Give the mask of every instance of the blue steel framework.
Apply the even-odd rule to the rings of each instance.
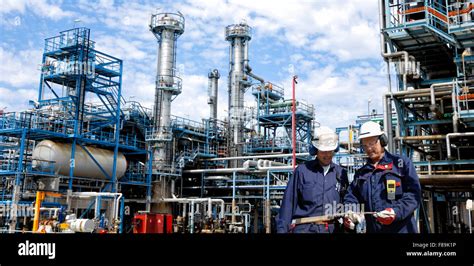
[[[150,123],[149,112],[137,103],[131,102],[124,108],[125,101],[122,97],[122,77],[123,61],[94,49],[95,43],[90,40],[90,30],[86,28],[74,28],[60,33],[58,36],[46,39],[43,56],[38,101],[30,101],[34,107],[28,111],[0,114],[0,175],[2,179],[2,200],[7,204],[18,204],[18,202],[31,202],[32,197],[25,193],[36,186],[34,180],[45,177],[59,178],[59,192],[74,191],[103,191],[116,192],[127,186],[137,185],[147,188],[147,195],[151,195],[149,165],[145,166],[147,152],[144,141],[144,132]],[[42,162],[39,169],[37,160],[32,159],[31,153],[37,142],[47,139],[63,143],[71,143],[69,176],[59,176],[54,170],[55,162]],[[94,162],[107,178],[106,180],[99,180],[92,177],[79,177],[74,175],[75,161],[75,150],[81,148]],[[85,146],[93,146],[114,151],[112,173],[108,174]],[[116,175],[117,158],[119,151],[127,157],[128,167],[125,176],[119,181]],[[87,100],[99,103],[86,103]],[[123,212],[123,198],[121,204]]]
[[[395,66],[396,75],[395,86],[392,86],[391,67],[388,74],[389,92],[383,97],[385,110],[384,124],[390,140],[389,149],[402,153],[412,158],[417,168],[424,190],[424,194],[427,204],[422,204],[420,211],[424,215],[423,226],[425,231],[448,232],[463,232],[467,214],[462,213],[455,219],[450,216],[449,208],[457,206],[463,209],[462,199],[472,198],[474,177],[473,135],[474,129],[474,81],[472,48],[474,44],[474,27],[473,10],[474,4],[470,1],[432,0],[416,1],[380,0],[382,52],[387,64]],[[446,208],[446,216],[460,225],[456,229],[448,228],[444,219],[440,217]],[[443,195],[444,201],[436,202],[437,195]],[[395,105],[396,113],[392,115],[391,104]]]
[[[257,169],[252,168],[247,171],[229,171],[223,174],[210,173],[194,174],[183,174],[184,179],[192,179],[184,184],[184,196],[192,196],[209,197],[231,200],[239,206],[251,203],[253,207],[254,232],[271,231],[271,219],[276,213],[288,180],[292,174],[292,170],[290,166],[288,169],[271,169],[267,171],[252,171]],[[251,117],[256,120],[256,128],[245,128],[245,135],[244,156],[258,156],[263,154],[280,153],[288,153],[288,156],[277,159],[283,166],[291,162],[291,101],[284,99],[284,89],[271,83],[267,83],[252,86],[252,93],[255,97],[258,106],[256,112]],[[207,134],[212,131],[212,124],[206,120],[202,123],[194,122],[181,118],[173,118],[173,131],[181,146],[176,149],[182,151],[177,157],[177,164],[185,159],[184,167],[188,162],[188,168],[217,169],[228,169],[230,161],[207,161],[206,159],[217,157],[224,157],[228,154],[222,149],[226,144],[226,128],[224,123],[217,127],[219,132],[217,136]],[[298,101],[296,111],[297,137],[297,153],[306,153],[311,140],[314,120],[314,106]],[[311,158],[305,155],[297,157],[300,162]],[[183,148],[186,144],[194,147],[194,152],[188,148]],[[230,224],[239,223],[242,221],[233,220]]]

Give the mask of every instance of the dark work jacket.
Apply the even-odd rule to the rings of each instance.
[[[377,221],[372,215],[365,215],[367,233],[417,233],[418,231],[414,216],[414,212],[419,206],[421,199],[421,186],[413,164],[407,157],[391,154],[386,150],[384,156],[375,168],[371,163],[367,163],[355,173],[354,179],[349,187],[344,199],[344,204],[364,204],[364,210],[367,212],[378,212],[388,208],[392,208],[396,214],[394,222],[389,225],[383,225]],[[388,200],[386,184],[387,180],[395,180],[396,185],[395,200]]]
[[[329,204],[336,207],[340,202],[342,205],[343,195],[341,198],[341,188],[346,188],[348,185],[348,179],[346,170],[339,165],[331,163],[330,168],[326,176],[324,176],[324,170],[317,159],[298,165],[288,183],[282,202],[279,213],[276,218],[278,233],[287,233],[291,232],[298,233],[332,233],[335,229],[335,225],[331,223],[326,225],[324,224],[305,224],[297,225],[292,231],[290,226],[293,219],[331,214],[337,212],[326,213]],[[338,175],[340,181],[336,180]]]

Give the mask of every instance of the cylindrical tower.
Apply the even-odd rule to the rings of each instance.
[[[229,64],[230,68],[229,73],[229,115],[228,122],[229,120],[230,156],[239,156],[242,154],[243,130],[244,97],[245,88],[249,86],[245,82],[246,78],[245,73],[245,66],[248,62],[248,42],[251,38],[251,29],[246,23],[241,23],[227,26],[225,33],[226,40],[230,42],[229,57]],[[231,161],[231,167],[237,167],[238,162],[234,160],[235,161]]]
[[[181,93],[182,85],[181,80],[176,74],[176,45],[178,37],[184,32],[184,18],[181,14],[169,13],[160,13],[151,16],[150,29],[158,41],[158,48],[157,71],[155,93],[155,98],[153,114],[154,118],[154,129],[152,138],[155,142],[154,159],[155,166],[158,171],[168,164],[169,155],[167,154],[166,143],[170,141],[172,137],[170,126],[171,104],[173,97]]]
[[[208,103],[210,107],[210,119],[214,124],[217,119],[217,110],[218,90],[218,81],[220,77],[220,73],[217,69],[213,69],[215,70],[210,71],[208,75],[209,80],[208,87],[208,97],[209,95]]]
[[[154,199],[171,197],[173,192],[171,190],[172,186],[173,180],[168,180],[167,173],[174,172],[171,162],[172,154],[170,154],[171,148],[172,133],[171,126],[171,103],[174,98],[181,93],[182,87],[181,78],[178,77],[176,71],[176,57],[177,39],[184,31],[185,24],[184,17],[179,13],[159,13],[151,16],[150,27],[150,31],[154,34],[158,41],[158,48],[157,69],[153,118],[154,125],[151,137],[148,137],[152,148],[153,156],[153,174],[158,177],[159,182],[154,183]],[[152,211],[167,212],[172,210],[168,203],[155,204]]]

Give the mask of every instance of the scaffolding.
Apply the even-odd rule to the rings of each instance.
[[[38,97],[37,101],[30,101],[32,108],[26,111],[0,114],[0,175],[3,180],[2,199],[12,206],[27,202],[31,205],[38,199],[32,191],[53,191],[59,193],[61,197],[49,198],[41,206],[55,205],[61,208],[62,217],[73,212],[87,218],[94,203],[83,198],[75,199],[72,195],[77,192],[90,191],[120,194],[121,207],[125,199],[120,192],[126,192],[128,186],[140,186],[146,190],[151,185],[146,164],[147,152],[142,134],[150,121],[149,114],[137,103],[127,104],[122,96],[122,60],[95,49],[95,42],[90,39],[90,30],[86,28],[73,28],[45,40]],[[107,210],[107,206],[96,205],[94,219],[99,222],[101,215],[109,219],[108,230],[120,232],[123,227],[123,208],[120,212],[121,218]],[[7,225],[9,232],[15,232],[28,224],[28,218],[2,219],[2,224]],[[43,160],[52,156],[56,161]],[[84,175],[90,169],[95,172]],[[88,161],[92,165],[82,165]],[[74,205],[81,206],[72,210]],[[152,192],[148,189],[148,195]]]
[[[413,160],[418,172],[423,189],[424,200],[420,209],[421,229],[428,232],[462,232],[467,223],[466,215],[461,215],[454,220],[450,215],[450,208],[461,207],[460,203],[447,200],[450,195],[466,200],[471,197],[473,192],[472,183],[474,179],[474,162],[472,140],[474,129],[472,107],[474,84],[472,48],[474,44],[473,23],[473,5],[471,1],[427,0],[423,1],[380,1],[380,13],[382,54],[388,65],[389,92],[384,95],[384,124],[390,142],[388,146],[390,151],[404,154]],[[445,195],[441,210],[436,208],[437,201],[435,195]],[[456,222],[456,226],[450,229],[439,224],[443,220]],[[392,81],[391,66],[395,69],[396,81]],[[395,106],[395,113],[391,112],[391,106]]]

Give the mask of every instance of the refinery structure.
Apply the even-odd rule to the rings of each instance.
[[[156,37],[158,49],[153,109],[147,109],[138,102],[126,101],[122,96],[122,78],[123,62],[118,55],[110,55],[96,50],[92,32],[87,28],[72,28],[45,40],[38,97],[30,101],[31,108],[25,111],[0,113],[0,205],[13,215],[0,216],[0,232],[98,233],[270,233],[275,231],[275,219],[287,184],[295,165],[314,158],[309,149],[317,123],[317,114],[313,105],[300,99],[285,98],[284,88],[259,75],[257,69],[253,69],[250,56],[252,29],[246,22],[227,26],[221,40],[229,45],[229,69],[213,69],[208,74],[208,94],[209,116],[197,121],[175,116],[170,112],[175,97],[186,97],[182,87],[183,82],[176,70],[179,37],[185,33],[185,15],[177,12],[153,14],[150,19],[149,30]],[[461,233],[472,224],[465,202],[474,196],[474,64],[474,5],[471,1],[437,0],[408,1],[398,0],[379,0],[380,34],[382,56],[387,65],[387,92],[379,97],[383,100],[384,113],[359,116],[353,125],[341,125],[335,132],[349,137],[340,139],[340,148],[334,159],[347,169],[350,177],[366,162],[357,138],[360,125],[369,120],[381,123],[389,139],[387,150],[407,156],[413,160],[423,188],[423,201],[416,214],[420,231],[427,233]],[[218,97],[228,97],[228,116],[224,121],[217,118]],[[218,95],[220,80],[227,77],[228,95]],[[252,94],[257,108],[246,108],[244,94]]]

